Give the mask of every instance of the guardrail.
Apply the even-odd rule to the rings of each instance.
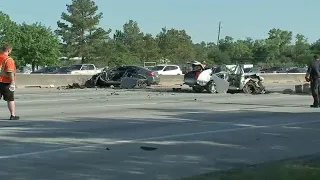
[[[25,87],[39,86],[40,87],[51,86],[55,87],[60,86],[65,86],[69,84],[76,83],[83,83],[88,80],[93,76],[89,75],[80,75],[58,74],[22,74],[16,73],[17,78],[16,83],[18,88]],[[282,84],[301,83],[305,82],[304,75],[306,74],[302,73],[263,73],[259,74],[264,78],[264,84]],[[160,75],[160,85],[169,86],[183,83],[183,75]]]

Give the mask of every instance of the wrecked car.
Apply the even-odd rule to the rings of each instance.
[[[252,73],[244,73],[244,70],[241,65],[237,65],[230,69],[223,65],[211,69],[207,69],[202,66],[202,64],[196,61],[192,63],[192,70],[184,75],[184,83],[190,87],[192,87],[193,91],[198,92],[202,92],[205,90],[210,93],[225,93],[229,90],[240,90],[248,94],[257,94],[264,93],[265,89],[262,83],[263,78],[257,74]]]
[[[101,87],[109,87],[111,86],[125,88],[147,88],[145,87],[152,85],[157,84],[161,81],[160,80],[159,74],[148,69],[143,67],[137,66],[122,66],[111,69],[103,69],[102,72],[95,75],[90,79],[90,83],[94,86]]]

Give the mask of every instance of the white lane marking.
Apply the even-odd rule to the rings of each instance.
[[[91,97],[86,98],[79,96],[75,96],[75,98],[70,98],[66,99],[64,98],[58,99],[54,99],[55,97],[50,98],[52,99],[35,99],[37,100],[25,99],[22,100],[18,99],[17,98],[16,103],[28,103],[45,102],[51,102],[68,101],[82,101],[80,100],[87,101],[94,101],[99,98],[100,98],[101,101],[101,97],[97,96],[95,97],[89,96]],[[141,99],[144,97],[125,97],[109,98],[105,98],[111,96],[106,96],[104,97],[102,97],[106,100],[111,100],[109,99],[116,100],[134,100]],[[58,96],[57,98],[59,98]]]
[[[259,128],[259,127],[263,128],[264,127],[268,127],[266,126],[260,126],[249,124],[232,124],[236,126],[247,127],[255,127]]]
[[[272,133],[260,133],[264,135],[278,136],[286,136],[284,134]]]
[[[148,116],[147,119],[149,120],[132,119],[134,120],[126,120],[114,118],[111,120],[115,120],[116,123],[136,123],[153,122],[168,123],[183,122],[201,122],[201,120],[186,119],[178,118],[164,118],[160,120],[154,119],[148,119]],[[82,120],[75,120],[72,122],[82,122]],[[88,120],[90,121],[83,121],[86,122],[98,122],[96,121],[92,121]],[[67,123],[70,120],[66,120]],[[109,121],[105,122],[103,123],[109,123],[107,122]],[[130,118],[128,117],[123,117],[126,118]],[[87,118],[91,118],[93,117],[89,117]],[[82,117],[85,118],[87,117]]]
[[[21,103],[26,103],[41,102],[52,102],[67,101],[73,101],[82,100],[80,99],[45,99],[29,100],[18,100],[20,99],[16,100],[16,104]]]
[[[27,109],[20,109],[19,112],[25,112],[38,110],[37,111],[45,110],[44,111],[49,109],[52,110],[58,110],[63,109],[68,110],[72,109],[89,108],[109,107],[116,107],[133,106],[140,106],[151,105],[168,104],[179,103],[183,103],[179,101],[169,101],[167,102],[161,102],[143,103],[137,103],[119,104],[112,104],[98,105],[90,104],[86,105],[80,104],[73,104],[76,106],[69,105],[71,106],[65,107],[49,107],[45,108]],[[189,103],[195,103],[193,102],[183,102],[184,104]]]
[[[269,128],[274,127],[280,127],[285,126],[296,125],[301,124],[316,123],[320,122],[320,120],[315,120],[317,121],[306,121],[290,123],[280,124],[271,125],[263,127],[249,127],[233,128],[217,130],[189,133],[175,134],[160,136],[151,137],[145,138],[133,139],[129,140],[113,141],[112,145],[113,144],[132,143],[138,141],[161,140],[173,138],[185,137],[199,135],[212,134],[217,133],[230,132],[246,130],[253,129]],[[104,144],[99,144],[97,145],[88,145],[76,146],[72,147],[60,148],[49,150],[37,151],[28,153],[24,153],[16,154],[12,155],[0,156],[0,159],[8,159],[15,158],[24,157],[43,154],[55,152],[66,151],[74,149],[80,149],[89,148],[102,147],[106,145]]]

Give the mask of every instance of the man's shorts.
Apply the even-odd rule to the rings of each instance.
[[[13,92],[9,90],[10,84],[5,83],[1,83],[0,81],[0,100],[3,96],[4,101],[14,101],[14,92]]]

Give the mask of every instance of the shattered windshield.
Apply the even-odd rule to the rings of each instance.
[[[219,65],[221,66],[217,66],[213,71],[215,73],[225,72],[229,72],[232,71],[225,66],[226,65]]]
[[[246,73],[250,72],[251,68],[244,68],[244,72]]]
[[[151,70],[155,71],[159,71],[163,69],[165,67],[163,66],[156,66],[151,69]]]

